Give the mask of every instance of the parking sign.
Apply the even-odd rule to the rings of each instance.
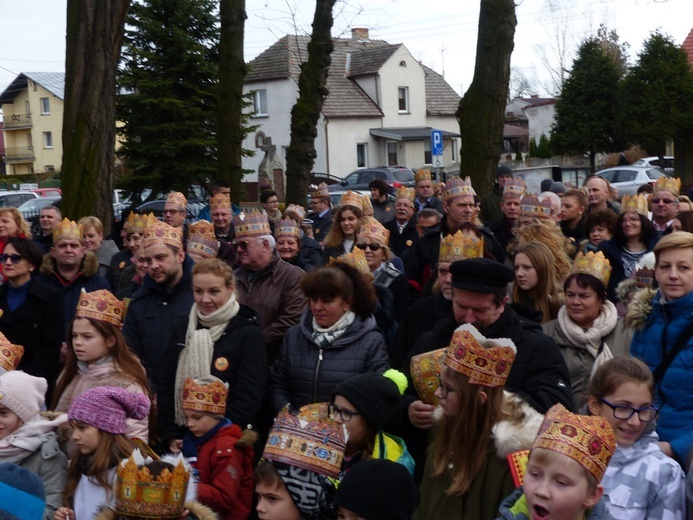
[[[438,130],[431,130],[431,152],[433,156],[443,156],[443,135],[442,131]]]

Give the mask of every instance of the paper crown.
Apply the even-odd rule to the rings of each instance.
[[[439,385],[439,377],[446,354],[447,348],[443,348],[411,357],[410,370],[413,383],[418,394],[424,404],[438,405],[438,399],[434,394]]]
[[[257,237],[271,234],[271,232],[267,216],[263,213],[258,211],[250,211],[246,213],[241,213],[234,217],[234,226],[236,239]]]
[[[471,384],[489,387],[499,387],[504,386],[516,355],[516,348],[512,340],[507,338],[487,339],[472,325],[464,324],[456,329],[446,353],[445,364],[452,369],[467,376]]]
[[[117,327],[121,327],[124,316],[124,304],[109,291],[104,289],[91,292],[81,292],[79,298],[75,314],[75,318],[88,318],[112,324]]]
[[[216,237],[213,224],[205,220],[200,220],[190,224],[187,246],[187,252],[198,256],[202,258],[212,258],[216,257],[219,249],[219,243]]]
[[[653,286],[654,278],[654,269],[645,267],[641,267],[636,270],[635,275],[636,282],[636,286],[640,288],[650,288]]]
[[[678,197],[680,193],[681,181],[679,178],[664,177],[660,177],[654,184],[654,192],[661,191],[667,191]]]
[[[83,238],[83,225],[65,218],[60,222],[58,223],[53,233],[53,242],[56,243],[60,240],[64,239],[69,240],[78,240],[81,242]]]
[[[355,247],[350,253],[346,253],[336,258],[332,257],[330,260],[329,264],[338,263],[342,263],[353,267],[362,273],[370,273],[370,269],[367,262],[364,251],[359,248]]]
[[[364,217],[359,234],[359,241],[362,242],[371,241],[387,247],[390,233],[379,221],[372,217]]]
[[[305,220],[306,215],[306,211],[302,206],[293,204],[289,204],[286,208],[284,214],[286,219],[287,213],[293,213],[297,216],[299,221]]]
[[[453,234],[449,234],[440,241],[439,263],[450,263],[459,260],[474,258],[483,258],[484,250],[484,239],[466,235],[459,230]]]
[[[632,211],[643,216],[647,217],[649,209],[648,200],[646,196],[642,194],[630,196],[628,195],[624,195],[621,200],[621,214],[626,213],[624,212]]]
[[[163,222],[157,220],[145,229],[142,241],[142,246],[147,247],[158,244],[165,244],[180,248],[183,246],[182,239],[182,231]]]
[[[309,189],[309,196],[312,198],[330,198],[330,193],[327,184],[323,182],[317,186],[312,185]]]
[[[343,194],[340,200],[340,207],[351,206],[363,211],[363,199],[360,193],[349,190]]]
[[[166,201],[167,205],[169,203],[177,205],[181,210],[186,210],[187,206],[187,199],[183,193],[179,192],[172,192],[168,194]]]
[[[227,194],[219,193],[210,198],[210,204],[209,202],[210,211],[213,211],[217,209],[231,209],[231,205],[230,196]]]
[[[188,378],[184,381],[182,408],[186,410],[191,410],[209,414],[219,414],[224,415],[226,412],[228,389],[228,384],[224,383],[219,379],[213,376],[208,376],[207,378],[195,380]]]
[[[293,237],[300,240],[300,228],[298,224],[295,220],[291,219],[281,219],[275,226],[275,238],[279,239],[278,238],[282,236],[287,237]]]
[[[368,211],[368,210],[372,210],[373,208],[370,196],[366,194],[361,194],[361,199],[362,209],[364,213]]]
[[[431,171],[427,169],[421,169],[416,171],[415,176],[415,182],[417,183],[420,181],[428,181],[432,180],[432,178]]]
[[[315,403],[301,408],[297,414],[289,412],[288,406],[278,414],[270,433],[262,456],[271,461],[284,463],[329,477],[335,478],[339,476],[344,457],[344,452],[348,435],[343,424],[339,424],[330,418],[328,412],[328,403]]]
[[[469,195],[474,196],[476,193],[472,187],[470,176],[464,179],[460,178],[454,178],[447,183],[443,192],[443,200],[447,202],[457,197],[464,195]]]
[[[616,448],[616,442],[612,428],[605,418],[598,416],[588,416],[572,414],[559,403],[548,410],[538,435],[533,444],[533,448],[541,448],[565,455],[574,460],[600,481]]]
[[[535,194],[530,194],[522,196],[520,207],[520,212],[521,216],[534,218],[547,219],[551,219],[551,203],[549,199],[545,199],[541,202]]]
[[[409,188],[402,186],[396,190],[396,200],[401,199],[407,199],[413,203],[416,193],[414,188]]]
[[[598,279],[606,286],[608,283],[612,269],[610,263],[601,251],[595,252],[591,252],[585,253],[581,252],[576,255],[572,269],[571,274],[588,274]]]
[[[130,458],[122,461],[117,467],[116,500],[115,509],[118,514],[143,518],[180,518],[183,511],[189,479],[191,472],[190,468],[181,457],[171,472],[167,467],[156,477],[152,476],[149,468],[145,466],[145,459],[136,448]]]
[[[147,215],[142,215],[131,212],[128,217],[124,227],[126,234],[131,234],[136,233],[142,235],[148,226],[152,224],[158,219],[151,213]]]
[[[21,361],[24,353],[24,346],[12,344],[0,331],[0,368],[8,372],[16,369]]]
[[[503,191],[503,196],[516,195],[514,196],[522,197],[526,194],[526,182],[521,178],[517,177],[507,181],[504,186]]]

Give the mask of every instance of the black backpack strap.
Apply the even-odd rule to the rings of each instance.
[[[662,380],[668,368],[693,336],[693,323],[691,323],[679,336],[671,349],[664,356],[661,362],[653,372],[655,385],[659,384]]]

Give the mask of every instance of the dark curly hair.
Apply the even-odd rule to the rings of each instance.
[[[301,289],[309,300],[315,298],[332,299],[338,297],[351,302],[350,309],[357,314],[364,317],[373,313],[377,303],[377,298],[370,273],[362,273],[352,266],[340,262],[336,262],[305,274],[300,283]]]
[[[641,224],[640,240],[646,245],[656,237],[656,231],[651,221],[643,215],[636,213]],[[613,235],[613,241],[621,247],[625,247],[627,243],[627,239],[623,231],[623,222],[626,212],[624,212],[618,216]]]

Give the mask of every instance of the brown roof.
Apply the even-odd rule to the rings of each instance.
[[[425,72],[426,104],[427,115],[454,115],[458,109],[461,97],[457,93],[445,80],[442,76],[422,63],[421,65]]]
[[[527,129],[513,125],[505,124],[504,127],[504,138],[517,138],[526,136],[530,135],[528,129]]]
[[[693,66],[693,30],[692,28],[687,37],[683,42],[682,47],[686,52],[688,56],[689,63]]]

